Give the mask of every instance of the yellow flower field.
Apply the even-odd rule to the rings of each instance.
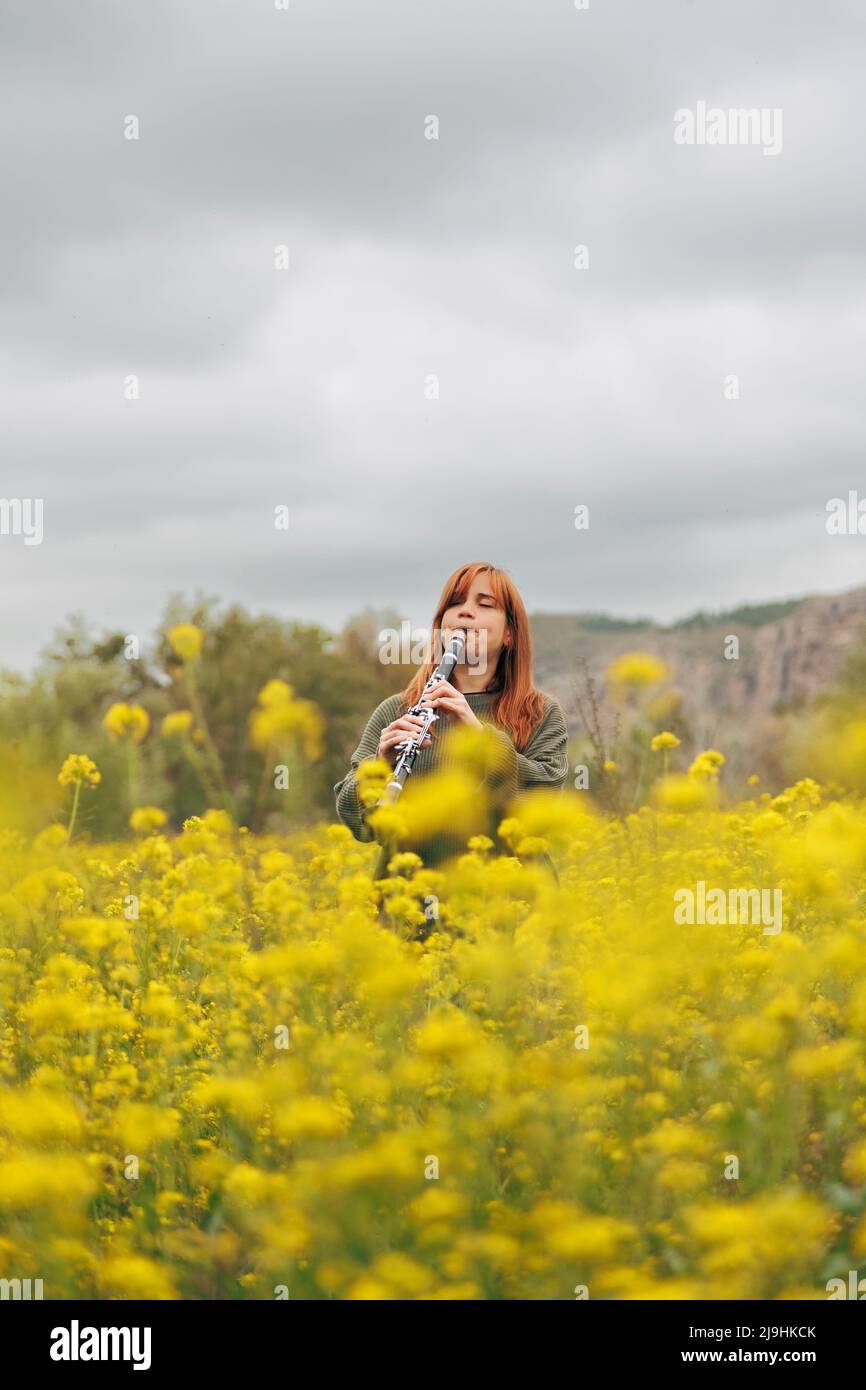
[[[42,1277],[46,1298],[413,1299],[818,1299],[866,1258],[866,925],[866,806],[806,783],[723,811],[708,802],[642,810],[622,820],[595,815],[577,793],[529,798],[502,828],[515,856],[497,856],[480,836],[451,874],[422,869],[413,853],[398,853],[383,884],[370,880],[375,847],[357,844],[341,826],[270,839],[236,831],[225,811],[211,811],[168,838],[153,814],[138,815],[134,844],[69,843],[58,826],[29,840],[7,831],[0,845],[0,1268],[4,1277]],[[726,889],[781,888],[783,928],[771,935],[758,923],[677,925],[673,894],[700,881]],[[560,869],[559,885],[524,852],[547,845]],[[427,939],[416,940],[425,905],[439,904]]]

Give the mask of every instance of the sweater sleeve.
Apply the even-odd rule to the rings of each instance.
[[[498,760],[493,780],[502,793],[510,795],[532,788],[562,788],[567,778],[569,764],[567,750],[568,734],[564,715],[559,701],[550,696],[545,696],[545,714],[523,751],[517,751],[509,735],[503,730],[492,727],[501,744],[502,757]]]
[[[377,757],[380,732],[397,717],[395,711],[399,700],[390,696],[374,710],[367,723],[358,746],[351,757],[349,773],[334,787],[337,814],[340,821],[349,828],[354,837],[361,842],[372,842],[375,837],[373,831],[366,821],[365,810],[358,794],[356,773],[361,762]]]

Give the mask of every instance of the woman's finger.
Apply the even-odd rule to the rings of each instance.
[[[413,735],[417,734],[418,730],[422,725],[422,721],[418,720],[410,721],[401,722],[393,724],[384,730],[381,737],[389,743],[400,741],[408,735]]]
[[[403,743],[407,737],[406,733],[402,733],[398,732],[387,739],[383,738],[380,743],[380,747],[384,749],[389,749],[397,746]],[[419,746],[424,747],[431,745],[433,737],[429,732],[421,741]]]

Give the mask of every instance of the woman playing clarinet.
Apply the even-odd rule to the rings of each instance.
[[[488,563],[476,562],[460,566],[445,583],[431,627],[436,640],[446,647],[456,633],[466,634],[461,657],[448,680],[439,681],[423,694],[422,706],[432,707],[437,716],[414,757],[411,782],[420,782],[427,774],[455,765],[452,732],[460,727],[492,730],[497,743],[495,770],[486,780],[495,811],[501,811],[513,795],[534,788],[562,788],[568,775],[567,730],[560,702],[536,688],[533,682],[531,634],[522,598],[508,574]],[[376,838],[358,792],[357,769],[362,762],[380,757],[393,769],[409,739],[417,735],[424,720],[412,712],[438,662],[433,651],[405,690],[384,699],[370,715],[346,776],[334,787],[337,815],[360,842]],[[466,848],[465,842],[453,835],[441,834],[423,845],[413,846],[429,867]],[[388,860],[381,856],[377,876],[383,875]]]

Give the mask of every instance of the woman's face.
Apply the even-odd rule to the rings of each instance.
[[[508,631],[505,612],[491,592],[491,587],[486,575],[482,572],[473,583],[462,601],[456,601],[444,611],[441,622],[443,645],[447,644],[451,631],[461,628],[467,632],[465,664],[482,674],[487,670],[494,672]]]

